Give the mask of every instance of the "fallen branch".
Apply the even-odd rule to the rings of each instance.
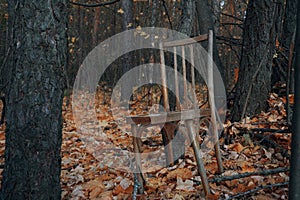
[[[247,94],[243,109],[241,116],[240,122],[241,120],[242,122],[246,113],[247,108],[249,99],[250,99],[250,95],[251,95],[254,83],[256,83],[256,78],[258,75],[263,64],[263,63],[265,57],[266,59],[269,52],[267,49],[259,64],[257,69],[251,79],[251,83]]]
[[[247,191],[236,195],[230,196],[231,197],[225,199],[229,200],[234,199],[239,199],[241,197],[252,194],[253,193],[258,192],[260,190],[276,187],[279,187],[284,186],[289,184],[289,182],[281,182],[283,183],[270,184],[263,186],[261,186],[257,188],[250,190]]]
[[[251,137],[255,137],[260,140],[259,143],[259,144],[263,144],[262,143],[268,146],[268,145],[274,148],[278,148],[281,149],[282,153],[283,156],[287,158],[291,157],[290,156],[288,152],[288,150],[287,150],[283,147],[275,142],[267,138],[270,136],[266,136],[258,133],[255,134],[251,132],[249,132],[251,136]]]
[[[239,130],[243,130],[247,133],[250,134],[251,138],[256,138],[258,141],[259,139],[258,144],[260,144],[264,145],[268,147],[277,148],[281,149],[281,152],[284,157],[289,158],[290,158],[290,156],[287,149],[286,149],[272,140],[271,140],[268,138],[272,135],[265,135],[258,133],[253,133],[256,132],[274,132],[271,134],[278,133],[289,133],[289,129],[284,130],[270,129],[264,129],[256,128],[248,130],[249,129],[243,128],[239,128]]]
[[[209,181],[209,182],[218,183],[224,181],[229,181],[231,180],[243,178],[251,176],[263,175],[264,176],[289,171],[289,169],[288,167],[284,167],[282,168],[278,168],[274,169],[264,170],[253,172],[240,173],[230,176],[224,176],[216,177],[210,180]]]
[[[285,172],[289,171],[289,167],[285,167],[281,168],[277,168],[275,169],[264,170],[253,172],[240,173],[232,175],[233,176],[218,176],[212,179],[208,180],[209,182],[214,183],[219,183],[223,181],[229,181],[233,180],[247,177],[252,176],[263,175],[263,176]],[[201,184],[201,181],[192,180],[197,184]]]
[[[256,132],[265,132],[280,133],[291,133],[291,130],[287,129],[282,129],[284,130],[279,129],[275,129],[263,128],[255,128],[251,129],[251,131]]]

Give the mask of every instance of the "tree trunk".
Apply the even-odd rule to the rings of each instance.
[[[295,82],[294,75],[294,69],[291,65],[295,60],[293,54],[295,53],[290,51],[290,50],[294,51],[291,45],[295,45],[295,41],[293,39],[295,35],[296,30],[296,26],[297,6],[297,0],[286,0],[286,4],[285,13],[284,17],[282,34],[281,41],[282,45],[284,48],[285,52],[285,56],[290,59],[287,62],[288,67],[290,71],[291,76],[287,75],[288,76],[286,77],[291,79],[286,81],[291,81],[289,82],[291,83],[286,85],[290,85],[289,89],[293,94],[294,90],[294,80]]]
[[[96,47],[97,46],[98,38],[98,33],[100,22],[100,7],[96,7],[95,9],[94,20],[93,31],[92,35],[92,39],[93,47]]]
[[[63,69],[66,62],[67,43],[66,32],[67,16],[65,12],[65,1],[55,0],[50,1],[42,0],[23,1],[18,0],[14,1],[8,1],[9,7],[9,15],[11,19],[10,30],[10,35],[14,35],[12,43],[13,52],[10,56],[7,64],[12,70],[12,77],[9,83],[8,92],[6,98],[7,102],[5,164],[0,199],[16,199],[20,200],[25,199],[61,199],[60,175],[61,163],[60,153],[62,138],[62,116],[63,82]]]
[[[122,31],[125,31],[133,28],[133,0],[122,0],[122,8],[124,12],[123,14],[122,27]],[[121,74],[122,75],[123,75],[132,67],[133,63],[133,59],[129,54],[125,54],[123,57],[122,66],[122,70],[120,70]],[[121,98],[123,101],[126,92],[128,92],[126,86],[121,88]],[[131,45],[127,42],[130,41],[130,38],[124,38],[124,42],[120,45],[129,46]],[[126,82],[124,85],[128,85]],[[129,81],[133,81],[131,80],[126,80]]]
[[[232,114],[233,120],[237,121],[246,116],[251,116],[267,109],[267,101],[271,87],[272,61],[274,53],[275,43],[275,29],[274,25],[276,17],[276,2],[273,0],[251,0],[248,5],[246,18],[244,28],[244,40],[242,52],[241,67],[240,65],[239,76],[236,86],[236,98]]]
[[[291,162],[290,160],[291,165],[290,172],[289,195],[289,199],[292,200],[296,200],[300,199],[300,181],[299,183],[300,177],[300,147],[299,149],[300,143],[300,108],[299,103],[295,103],[294,107],[293,122],[292,126],[293,126],[292,138],[291,149],[292,147],[291,154]],[[300,92],[299,94],[300,88],[300,9],[298,9],[297,14],[297,20],[296,43],[296,47],[295,45],[296,52],[295,73],[295,102],[299,102],[300,100]]]
[[[180,20],[179,24],[178,31],[183,33],[189,36],[191,35],[192,31],[192,29],[195,17],[195,1],[193,0],[187,0],[182,2],[183,4],[182,14]]]
[[[198,24],[200,32],[200,34],[207,34],[209,29],[214,30],[213,13],[208,3],[208,0],[197,0],[196,3],[196,8],[198,19]],[[216,38],[214,34],[213,51],[213,55],[214,61],[218,68],[223,78],[225,77],[224,74],[224,69],[220,59],[216,42]]]
[[[220,0],[212,0],[211,2],[211,6],[213,11],[213,15],[214,27],[215,34],[217,35],[219,34],[220,24],[220,17],[221,11],[220,4]]]
[[[296,30],[296,25],[297,7],[297,0],[286,0],[286,6],[285,10],[283,26],[282,35],[281,41],[283,46],[284,47],[288,50],[289,50],[291,41]]]

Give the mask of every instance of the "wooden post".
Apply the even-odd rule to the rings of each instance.
[[[186,79],[187,75],[186,68],[185,53],[185,47],[183,46],[181,46],[182,54],[182,63],[183,71],[184,91],[184,108],[187,109],[187,81]]]
[[[138,133],[137,126],[132,124],[131,126],[131,130],[133,135],[133,143],[134,153],[136,164],[136,166],[138,171],[137,175],[140,186],[138,190],[139,194],[143,194],[144,192],[144,182],[143,175],[141,169],[142,169],[140,152],[140,148],[138,139],[139,135]]]
[[[185,123],[188,130],[188,134],[191,141],[192,141],[192,145],[198,168],[198,172],[201,178],[202,183],[205,193],[205,194],[207,197],[210,193],[210,188],[209,186],[207,177],[203,162],[201,156],[199,143],[195,136],[196,136],[196,134],[194,128],[193,120],[186,120]]]
[[[208,85],[209,97],[209,101],[211,109],[211,117],[213,136],[215,144],[214,146],[215,150],[215,153],[217,161],[218,167],[218,171],[219,173],[223,173],[222,159],[221,156],[220,148],[218,131],[216,115],[215,101],[214,98],[215,98],[214,93],[214,86],[213,67],[213,31],[211,30],[209,30],[208,45],[208,70],[207,68],[208,74]]]
[[[178,76],[178,71],[177,56],[177,49],[174,45],[173,50],[174,48],[174,69],[175,73],[174,71],[175,81],[175,87],[176,103],[176,109],[177,111],[180,110],[180,106],[179,93]]]
[[[166,76],[165,61],[163,47],[162,42],[160,42],[159,45],[160,50],[161,70],[162,87],[162,93],[163,97],[164,109],[166,112],[170,110],[168,97],[167,84]]]

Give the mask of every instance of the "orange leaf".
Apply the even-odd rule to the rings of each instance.
[[[238,153],[240,153],[243,149],[244,148],[243,145],[242,145],[239,143],[235,143],[231,145],[230,144],[229,149],[234,150]]]
[[[190,169],[184,168],[178,168],[180,169],[175,169],[175,170],[170,172],[167,176],[168,179],[174,179],[178,177],[182,178],[184,180],[192,178],[193,176],[192,171],[191,173]]]

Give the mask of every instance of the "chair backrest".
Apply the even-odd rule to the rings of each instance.
[[[207,66],[207,77],[208,81],[207,84],[209,91],[213,90],[213,32],[210,30],[208,34],[202,35],[197,36],[197,37],[167,42],[160,42],[160,55],[161,69],[162,89],[162,93],[164,109],[166,112],[171,110],[170,109],[168,92],[167,83],[167,77],[165,63],[165,56],[164,49],[173,48],[174,56],[174,72],[176,104],[176,111],[181,107],[179,98],[179,84],[178,71],[178,67],[177,50],[181,51],[182,61],[183,90],[183,104],[184,108],[188,108],[188,95],[187,72],[187,68],[186,55],[189,54],[190,58],[189,58],[191,66],[190,68],[191,82],[191,90],[195,92],[195,64],[193,44],[207,40],[208,42]],[[197,101],[194,95],[192,100],[194,109],[198,109]],[[186,53],[187,48],[189,52]],[[214,103],[213,101],[209,104]]]

